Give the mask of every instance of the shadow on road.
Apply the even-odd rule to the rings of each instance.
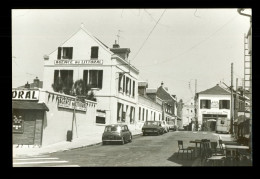
[[[190,155],[188,159],[187,160],[187,155],[185,152],[184,154],[182,153],[179,154],[179,158],[178,155],[178,153],[176,152],[177,153],[172,153],[174,154],[167,159],[167,160],[181,165],[184,166],[192,166],[192,165],[195,160],[195,158],[191,159],[190,160]]]

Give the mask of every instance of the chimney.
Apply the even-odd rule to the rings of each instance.
[[[120,48],[119,43],[118,45],[116,40],[115,39],[115,44],[113,44],[113,48]]]
[[[37,76],[35,80],[34,78],[34,86],[38,88],[39,88],[39,80]]]
[[[161,84],[162,88],[164,84],[162,80]]]
[[[28,80],[24,87],[26,88],[30,88],[30,83],[29,85]]]
[[[121,57],[122,59],[127,60],[130,52],[130,48],[120,48],[119,44],[117,44],[116,40],[114,45],[113,43],[113,48],[110,49],[110,51],[111,51],[115,54]]]

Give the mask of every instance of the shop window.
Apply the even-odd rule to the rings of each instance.
[[[96,47],[91,47],[91,59],[94,58],[98,58],[98,53],[99,47],[95,46]]]
[[[58,47],[58,57],[56,58],[61,59],[72,59],[73,53],[73,47]]]
[[[200,100],[200,108],[203,109],[210,109],[211,107],[211,100]]]
[[[24,132],[24,128],[22,116],[18,116],[18,118],[15,114],[13,117],[13,133],[23,133]]]
[[[230,109],[230,100],[219,100],[219,109]]]
[[[86,84],[90,86],[92,88],[97,88],[102,89],[103,77],[103,70],[84,70],[83,75],[83,79],[85,83]]]

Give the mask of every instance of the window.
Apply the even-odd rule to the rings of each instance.
[[[145,109],[143,108],[142,118],[143,122],[144,120]]]
[[[54,82],[53,87],[55,92],[62,92],[66,94],[70,94],[71,88],[72,90],[73,80],[73,70],[55,70],[54,73]]]
[[[203,109],[210,109],[211,107],[211,100],[200,100],[200,108]]]
[[[129,94],[129,79],[130,78],[126,77],[126,94]]]
[[[124,104],[118,103],[117,108],[117,122],[125,122],[125,117]]]
[[[230,109],[230,100],[219,100],[219,109]]]
[[[121,86],[123,86],[122,81],[123,83],[122,77],[123,79],[123,74],[119,73],[119,80],[118,87],[118,91],[123,91],[123,87]]]
[[[125,92],[125,76],[123,76],[123,92]]]
[[[83,79],[85,83],[85,84],[89,85],[93,88],[97,88],[102,89],[103,77],[103,70],[84,70],[83,75]]]
[[[98,58],[98,51],[99,47],[91,47],[91,59],[94,58]]]
[[[132,84],[131,86],[132,81],[133,80],[129,79],[129,95],[131,95],[131,88]]]
[[[135,81],[133,81],[133,87],[132,94],[133,92],[133,97],[135,97]]]
[[[72,59],[73,51],[73,47],[58,47],[58,57],[56,58],[61,59]]]
[[[141,119],[141,107],[139,107],[139,122]]]
[[[146,122],[148,119],[148,109],[146,109]]]
[[[131,106],[130,109],[130,123],[134,123],[135,115],[135,108]]]
[[[154,111],[154,122],[156,118],[156,113]]]

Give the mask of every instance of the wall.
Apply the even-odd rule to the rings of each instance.
[[[43,139],[42,145],[47,145],[67,140],[67,131],[72,129],[73,109],[69,109],[63,108],[58,107],[58,96],[66,97],[70,99],[75,99],[75,97],[47,91],[41,90],[40,93],[40,101],[44,101],[44,103],[48,106],[49,110],[45,114],[43,125]],[[73,138],[81,138],[89,134],[89,130],[85,130],[89,127],[95,127],[96,109],[96,102],[87,101],[88,104],[86,112],[82,111],[76,111],[75,116],[76,114],[76,119],[74,123],[73,134]]]
[[[205,109],[200,109],[200,100],[204,99],[208,99],[212,101],[227,100],[231,100],[231,96],[229,95],[213,95],[199,94],[198,101],[198,122],[201,126],[202,122],[202,115],[205,114],[220,114],[227,115],[228,118],[230,118],[230,109],[221,109],[217,108]],[[230,106],[231,108],[231,105]]]

